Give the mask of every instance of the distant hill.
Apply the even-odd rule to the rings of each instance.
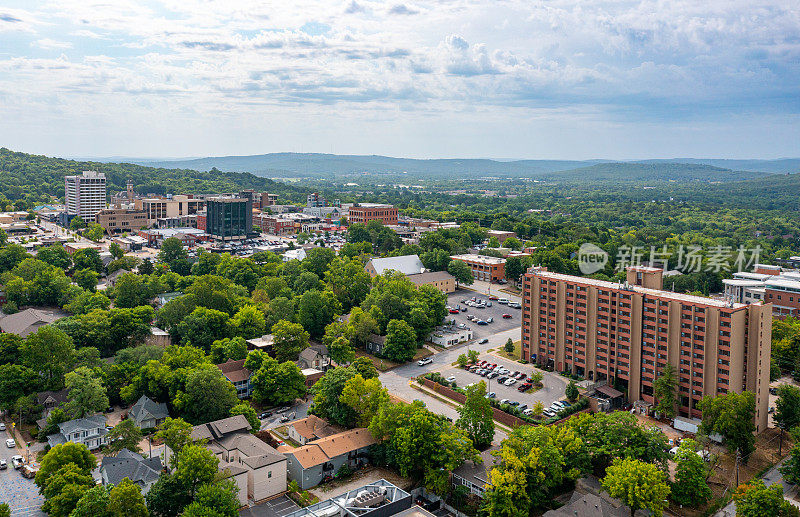
[[[270,176],[349,175],[365,173],[382,174],[407,174],[417,176],[440,177],[458,174],[474,177],[486,175],[498,175],[506,177],[532,177],[555,171],[572,169],[602,162],[602,160],[579,161],[559,160],[532,160],[500,161],[488,159],[432,159],[426,160],[399,158],[375,155],[342,155],[307,153],[275,153],[262,155],[213,157],[179,161],[137,161],[143,164],[160,167],[190,168],[200,170],[209,170],[213,167],[226,171],[241,171]]]
[[[406,175],[436,179],[457,177],[472,178],[487,176],[538,178],[562,171],[580,170],[580,174],[598,174],[585,178],[602,181],[662,179],[670,175],[675,181],[733,181],[760,176],[724,174],[723,171],[782,173],[800,170],[800,159],[765,160],[685,159],[667,159],[635,161],[591,160],[503,160],[481,159],[411,159],[372,155],[343,155],[308,153],[273,153],[260,155],[211,157],[182,160],[135,160],[140,164],[158,167],[204,170],[215,168],[223,171],[246,172],[269,177],[294,177],[301,176],[336,177],[357,175],[365,173],[383,175]],[[710,177],[701,177],[706,171]],[[611,164],[609,168],[602,168],[607,164]],[[625,164],[633,165],[626,169]]]
[[[85,170],[95,170],[106,174],[109,192],[125,190],[127,179],[131,179],[137,192],[162,194],[177,193],[217,193],[234,192],[249,188],[276,193],[283,199],[299,200],[304,198],[300,189],[248,173],[224,172],[199,172],[195,170],[175,168],[158,168],[128,163],[106,163],[86,161],[78,161],[16,152],[0,147],[0,193],[12,200],[24,199],[29,196],[38,200],[50,195],[62,197],[64,193],[64,176],[78,174]]]
[[[722,184],[709,185],[700,190],[695,190],[691,194],[704,201],[745,205],[761,209],[787,209],[796,211],[800,202],[798,195],[800,191],[800,173],[793,174],[776,174],[756,179]]]
[[[544,176],[545,180],[560,182],[604,182],[676,182],[680,183],[693,182],[732,182],[772,176],[771,172],[737,171],[701,164],[690,164],[666,162],[660,163],[640,163],[618,162],[616,163],[606,163],[565,171],[554,172]]]
[[[677,158],[675,159],[641,160],[640,163],[672,163],[703,164],[740,171],[758,171],[774,173],[791,173],[800,172],[800,159],[796,158],[789,158],[769,160],[727,159],[706,159],[684,158]]]

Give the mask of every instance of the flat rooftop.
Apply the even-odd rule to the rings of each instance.
[[[507,261],[504,258],[492,257],[475,254],[462,254],[449,257],[454,260],[460,260],[464,261],[480,263],[490,265],[494,265],[503,264]]]
[[[379,480],[330,499],[306,507],[286,515],[285,517],[357,517],[364,516],[389,504],[406,499],[409,505],[404,508],[398,508],[398,512],[387,514],[395,515],[411,508],[411,498],[410,494],[383,479]]]
[[[723,300],[719,300],[705,297],[669,291],[652,289],[639,286],[633,286],[620,283],[612,282],[545,271],[537,270],[539,271],[530,271],[530,274],[551,279],[593,286],[610,290],[636,292],[655,297],[670,299],[690,304],[712,306],[710,307],[741,309],[747,307],[747,304],[735,303],[731,304]]]

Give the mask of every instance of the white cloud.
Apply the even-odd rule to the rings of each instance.
[[[37,109],[47,106],[77,113],[87,105],[110,112],[165,105],[184,114],[252,114],[254,110],[305,109],[312,113],[323,105],[346,117],[382,117],[401,112],[426,116],[461,110],[500,114],[509,109],[527,110],[531,119],[555,109],[572,117],[585,113],[620,122],[620,116],[668,123],[680,113],[714,116],[744,110],[797,114],[800,109],[797,92],[800,77],[800,13],[780,0],[638,1],[604,1],[556,0],[534,3],[524,0],[415,0],[411,2],[368,0],[265,2],[258,0],[165,0],[145,4],[134,0],[50,0],[37,10],[0,10],[0,32],[23,26],[36,33],[34,43],[21,45],[39,49],[69,51],[71,59],[41,60],[41,54],[0,53],[0,68],[16,72],[0,79],[0,97]]]
[[[73,43],[66,41],[60,41],[48,38],[43,38],[36,41],[31,44],[46,50],[68,49],[73,47]]]

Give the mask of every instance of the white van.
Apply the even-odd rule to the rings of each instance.
[[[505,298],[500,298],[496,301],[500,304],[502,304],[506,305],[509,303],[509,299]]]

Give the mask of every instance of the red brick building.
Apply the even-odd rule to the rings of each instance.
[[[492,257],[473,254],[463,254],[449,257],[453,260],[457,260],[465,262],[471,267],[473,276],[478,281],[496,282],[501,279],[505,278],[505,264],[506,260],[503,258]]]
[[[767,423],[772,311],[771,304],[741,304],[661,290],[661,269],[637,267],[628,269],[628,281],[623,284],[553,273],[540,269],[533,270],[523,276],[522,357],[526,360],[576,374],[593,381],[605,381],[625,394],[629,402],[642,401],[654,404],[653,383],[668,362],[674,366],[678,375],[678,413],[683,416],[701,417],[697,404],[703,397],[746,390],[753,392],[756,399],[756,424],[759,431],[765,430]]]
[[[396,207],[386,204],[362,203],[349,208],[348,222],[353,223],[361,223],[365,224],[373,220],[377,220],[386,225],[396,225],[398,221],[398,211]]]

